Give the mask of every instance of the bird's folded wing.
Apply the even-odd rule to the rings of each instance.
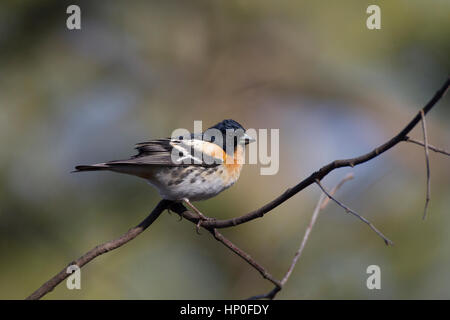
[[[201,140],[193,139],[180,140],[176,139],[158,139],[136,144],[138,145],[134,148],[138,150],[138,154],[127,160],[113,161],[106,163],[110,165],[120,164],[125,165],[152,165],[175,166],[197,165],[207,167],[216,166],[224,162],[226,155],[223,149],[216,144]]]

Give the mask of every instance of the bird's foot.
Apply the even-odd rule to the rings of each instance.
[[[201,213],[201,211],[194,206],[187,198],[185,198],[181,200],[197,214],[199,218],[198,222],[196,226],[196,230],[197,234],[200,234],[200,227],[201,227],[203,222],[216,220],[213,218],[211,218],[207,217]]]
[[[212,222],[216,220],[215,218],[211,218],[203,216],[204,217],[199,216],[199,218],[198,222],[196,226],[196,230],[197,234],[201,234],[199,230],[200,230],[200,228],[204,222]]]

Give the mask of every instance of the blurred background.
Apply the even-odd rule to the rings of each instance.
[[[450,73],[450,1],[379,1],[199,1],[11,1],[0,2],[0,299],[23,299],[62,268],[94,246],[121,235],[142,220],[159,201],[158,193],[143,180],[111,173],[70,174],[75,165],[125,158],[134,154],[134,143],[170,135],[174,128],[193,129],[193,120],[202,120],[205,128],[225,118],[233,118],[247,128],[280,128],[280,171],[274,176],[260,176],[260,165],[246,165],[236,186],[197,206],[207,215],[227,219],[258,208],[332,160],[356,156],[369,151],[397,133],[433,95]],[[336,169],[322,183],[329,189],[351,171],[355,176],[335,196],[367,218],[396,243],[389,248],[365,225],[331,202],[319,218],[303,254],[286,287],[279,293],[279,299],[450,299],[450,174],[448,157],[431,152],[431,199],[428,220],[422,221],[426,187],[424,148],[405,142],[372,161],[352,169]],[[194,225],[165,212],[152,226],[132,242],[89,263],[82,269],[81,290],[68,290],[63,282],[44,299],[239,299],[269,291],[273,286],[244,262],[204,232],[197,236]],[[311,186],[261,219],[222,232],[280,279],[284,275],[300,243],[320,193],[316,186]],[[450,149],[450,102],[448,94],[427,116],[430,144]],[[366,7],[376,2],[381,8],[381,30],[366,29]],[[66,29],[66,7],[75,3],[81,7],[81,30]],[[381,267],[381,290],[366,289],[366,268],[373,263]],[[410,135],[422,141],[420,124]]]

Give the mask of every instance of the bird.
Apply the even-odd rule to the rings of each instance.
[[[111,161],[87,165],[76,165],[74,172],[101,171],[109,171],[136,176],[144,179],[158,191],[162,199],[185,203],[189,207],[200,217],[197,226],[198,234],[201,223],[210,219],[204,215],[191,203],[195,201],[202,201],[216,196],[236,183],[239,178],[245,159],[245,146],[255,141],[237,121],[230,119],[225,119],[199,134],[192,134],[175,137],[149,140],[145,142],[137,143],[135,147],[137,154],[128,159]]]

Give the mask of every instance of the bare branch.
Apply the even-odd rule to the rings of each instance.
[[[209,219],[200,223],[202,227],[213,233],[214,237],[244,259],[253,266],[266,278],[277,286],[269,293],[265,295],[254,297],[255,298],[264,297],[273,298],[276,294],[282,288],[282,284],[273,278],[267,271],[254,261],[251,257],[231,243],[228,239],[225,238],[215,229],[231,227],[244,223],[263,216],[301,191],[312,184],[317,183],[322,190],[330,198],[340,205],[349,212],[355,215],[367,224],[384,239],[387,244],[392,243],[368,221],[343,205],[335,199],[321,186],[320,181],[333,170],[343,167],[353,167],[371,160],[403,141],[409,141],[408,134],[417,124],[434,106],[444,95],[450,84],[450,79],[448,78],[441,88],[437,91],[433,97],[409,123],[395,136],[385,143],[366,154],[353,158],[340,160],[336,160],[324,166],[293,187],[288,189],[282,194],[262,207],[258,209],[239,217],[227,220],[221,220]],[[183,206],[178,203],[166,200],[161,200],[149,216],[142,221],[139,225],[131,229],[121,237],[107,242],[94,248],[81,257],[70,264],[71,265],[75,264],[81,267],[98,256],[107,252],[115,249],[132,240],[154,222],[165,209],[170,208],[181,216],[192,222],[198,224],[201,218],[196,214],[189,211]],[[53,277],[26,299],[39,299],[52,290],[67,277],[66,268]],[[427,140],[425,136],[425,143],[428,150]]]
[[[259,295],[253,296],[247,299],[248,300],[255,300],[266,299],[270,299],[270,300],[274,299],[276,295],[282,288],[280,287],[276,287],[269,292],[268,293]]]
[[[321,210],[322,210],[327,206],[329,198],[325,198],[324,193],[322,193],[317,204],[312,216],[310,223],[306,231],[300,247],[296,253],[290,267],[281,282],[282,286],[286,283],[290,276],[297,262],[301,255],[314,225]],[[335,186],[329,194],[332,195],[347,181],[353,179],[353,174],[349,174],[341,180],[338,185]]]
[[[353,179],[354,177],[353,173],[349,173],[330,191],[330,194],[333,195],[341,188],[344,183],[348,181]],[[323,201],[321,205],[320,210],[321,210],[325,209],[328,204],[330,200],[330,198],[326,197]],[[321,194],[322,196],[325,194]]]
[[[213,228],[208,228],[203,225],[205,222],[214,220],[214,219],[203,216],[202,221],[204,221],[200,226],[207,230],[216,240],[220,242],[240,257],[254,268],[266,279],[273,283],[276,287],[281,289],[281,285],[279,281],[274,278],[264,267],[257,262],[247,253],[238,247],[220,233],[217,229]],[[174,212],[178,214],[191,222],[197,225],[199,219],[198,215],[186,210],[186,208],[180,203],[173,203],[169,209]]]
[[[425,115],[422,109],[421,112],[422,128],[424,139],[424,146],[426,163],[427,183],[426,199],[425,204],[423,217],[424,221],[426,219],[427,211],[430,199],[430,194],[431,190],[430,183],[430,171],[429,156],[429,152],[427,132],[425,116]]]
[[[440,148],[434,146],[430,144],[428,144],[428,149],[433,151],[437,153],[440,153],[445,155],[450,156],[450,152]],[[423,147],[425,146],[424,142],[408,137],[407,136],[405,141],[419,145]]]
[[[322,185],[319,180],[316,180],[316,183],[327,196],[336,203],[343,208],[347,212],[352,214],[368,225],[369,227],[383,239],[386,245],[393,245],[393,242],[389,239],[382,233],[369,221],[365,218],[349,208],[342,203],[340,202],[331,195],[326,190]]]
[[[322,210],[322,206],[325,200],[327,199],[323,193],[321,193],[319,200],[317,203],[312,215],[311,220],[306,230],[302,241],[299,248],[295,254],[293,260],[281,282],[283,286],[287,281],[292,273],[295,266],[303,251],[310,234],[315,223],[321,210]]]
[[[227,247],[247,262],[253,267],[266,279],[273,283],[276,287],[281,288],[280,282],[273,277],[266,269],[259,264],[248,254],[239,248],[221,234],[217,229],[212,229],[214,230],[210,230],[211,234],[213,235],[215,239],[222,243]]]
[[[293,187],[288,189],[282,194],[273,200],[258,209],[257,209],[239,217],[226,220],[218,220],[201,223],[203,227],[210,228],[225,228],[235,226],[262,217],[269,212],[318,180],[320,181],[333,170],[344,167],[352,167],[366,162],[380,155],[406,139],[411,130],[416,126],[421,119],[421,112],[427,114],[444,95],[450,85],[450,78],[448,78],[442,86],[431,99],[399,133],[388,141],[368,153],[358,157],[340,160],[336,160],[322,167]]]
[[[76,265],[80,268],[102,254],[106,253],[123,245],[135,238],[153,223],[159,216],[171,203],[171,201],[165,200],[161,200],[151,213],[140,223],[135,227],[131,229],[119,238],[109,241],[97,246],[76,260],[72,262],[34,292],[26,300],[34,300],[39,299],[55,288],[60,283],[66,279],[71,274],[67,272],[67,267],[71,265]]]
[[[277,286],[269,292],[265,294],[254,296],[249,299],[274,299],[276,295],[284,286],[292,273],[294,268],[302,253],[314,225],[316,221],[321,210],[325,208],[329,202],[329,197],[328,199],[322,191],[322,193],[312,215],[311,220],[306,230],[302,241],[299,248],[294,256],[293,260],[287,272],[283,278],[281,282],[281,286]],[[353,174],[349,174],[341,180],[338,185],[335,186],[330,193],[332,195],[347,181],[353,179]]]

